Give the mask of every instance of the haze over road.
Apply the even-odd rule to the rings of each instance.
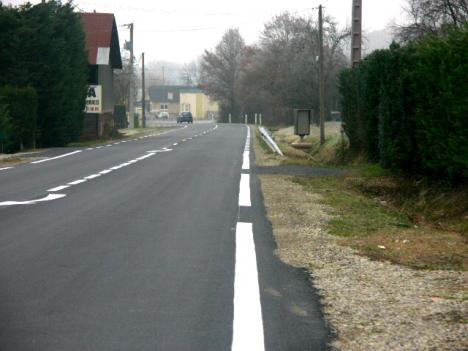
[[[318,300],[311,288],[306,274],[281,263],[275,256],[270,224],[266,219],[258,180],[253,172],[254,156],[250,146],[250,133],[246,126],[204,123],[191,125],[158,135],[91,148],[54,149],[47,152],[47,159],[0,170],[0,350],[325,350],[328,334],[321,316]]]

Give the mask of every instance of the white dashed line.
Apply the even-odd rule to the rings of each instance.
[[[258,278],[258,274],[254,240],[253,235],[252,224],[239,222],[236,227],[236,256],[235,267],[234,290],[234,313],[232,351],[243,351],[247,350],[264,351],[264,334]]]
[[[243,155],[243,160],[242,169],[244,170],[248,170],[250,169],[250,165],[249,152],[247,151],[245,151]]]
[[[62,190],[71,187],[68,185],[62,185],[64,186],[60,186],[47,190],[47,192],[55,192],[60,191]]]
[[[91,175],[86,177],[83,179],[87,179],[89,180],[94,179],[101,176],[101,174],[93,174]]]
[[[72,182],[66,183],[69,185],[75,185],[83,183],[87,181],[86,179],[80,179]]]
[[[0,168],[0,172],[2,170],[7,170],[15,168],[13,167],[2,167],[4,168]]]
[[[240,186],[239,199],[239,206],[244,206],[248,207],[251,206],[250,189],[250,175],[248,174],[241,174]]]

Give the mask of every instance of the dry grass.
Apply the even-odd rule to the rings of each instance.
[[[363,255],[374,259],[385,260],[417,269],[434,269],[467,270],[468,262],[467,230],[468,226],[468,188],[446,190],[391,177],[376,165],[354,169],[351,176],[319,178],[281,178],[277,177],[277,181],[295,182],[301,186],[307,194],[312,194],[314,202],[324,205],[331,217],[324,223],[329,233],[338,237],[341,244],[355,248]],[[313,157],[300,150],[284,148],[283,142],[294,141],[290,134],[292,128],[285,128],[276,133],[277,139],[285,152],[286,160],[281,160],[282,164],[290,162],[310,165],[314,163]],[[301,219],[302,214],[310,211],[308,201],[298,201],[290,211],[284,197],[280,203],[285,206],[284,210],[287,216]],[[256,141],[256,156],[261,162],[269,157]],[[302,238],[288,239],[293,241],[306,239]]]
[[[313,147],[308,150],[300,150],[291,146],[291,144],[300,141],[300,137],[294,134],[294,127],[287,127],[280,129],[274,133],[275,139],[287,158],[282,161],[283,164],[291,164],[317,166],[326,166],[332,164],[338,164],[342,162],[341,151],[341,147],[343,142],[341,134],[341,122],[326,122],[325,127],[326,141],[324,145],[320,145],[320,129],[316,126],[311,126],[310,135],[305,138],[305,142],[310,143]]]
[[[391,202],[358,191],[354,185],[355,180],[351,181],[346,178],[329,178],[307,178],[294,179],[297,183],[303,185],[306,191],[321,195],[319,202],[326,205],[333,217],[327,224],[327,229],[331,234],[341,237],[340,243],[355,248],[362,254],[374,259],[380,259],[419,269],[429,269],[468,270],[468,247],[466,237],[461,233],[429,221],[415,222],[403,208],[393,206]]]

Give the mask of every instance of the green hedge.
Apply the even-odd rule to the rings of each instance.
[[[38,98],[36,92],[32,87],[20,88],[6,86],[0,88],[0,98],[4,107],[3,117],[0,117],[4,122],[0,122],[0,126],[4,124],[2,131],[4,142],[4,152],[14,152],[29,147],[35,147],[37,135],[37,118]]]
[[[340,79],[340,88],[344,128],[350,140],[350,148],[355,152],[364,153],[372,161],[378,161],[385,167],[399,173],[425,175],[453,181],[468,177],[468,30],[455,29],[446,36],[430,37],[402,48],[394,43],[389,49],[376,51],[367,57],[359,67],[342,71]]]

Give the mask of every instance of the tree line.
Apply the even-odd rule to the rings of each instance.
[[[222,120],[226,121],[230,113],[235,120],[246,114],[262,113],[266,124],[288,124],[292,122],[294,108],[309,108],[317,112],[319,105],[318,94],[319,74],[318,67],[319,45],[318,22],[310,17],[295,16],[287,12],[274,17],[264,27],[259,43],[247,46],[238,29],[230,29],[225,33],[213,51],[206,50],[201,59],[199,83],[213,98],[220,102]],[[338,108],[339,94],[336,83],[339,71],[348,64],[340,44],[349,34],[349,30],[340,30],[332,18],[326,17],[325,22],[324,40],[325,44],[324,53],[326,96],[326,108],[328,112]]]
[[[358,67],[344,70],[340,76],[341,103],[345,130],[349,138],[351,152],[364,154],[372,161],[379,162],[385,167],[404,174],[423,175],[455,181],[468,178],[468,8],[465,1],[439,1],[409,0],[409,9],[415,22],[399,28],[400,44],[393,43],[389,49],[376,51],[366,57]]]
[[[0,143],[4,152],[12,152],[28,147],[62,146],[78,138],[82,132],[88,72],[88,65],[85,44],[85,36],[79,14],[75,12],[72,3],[63,4],[59,1],[54,0],[34,5],[28,3],[19,7],[5,6],[0,2],[0,84]]]

